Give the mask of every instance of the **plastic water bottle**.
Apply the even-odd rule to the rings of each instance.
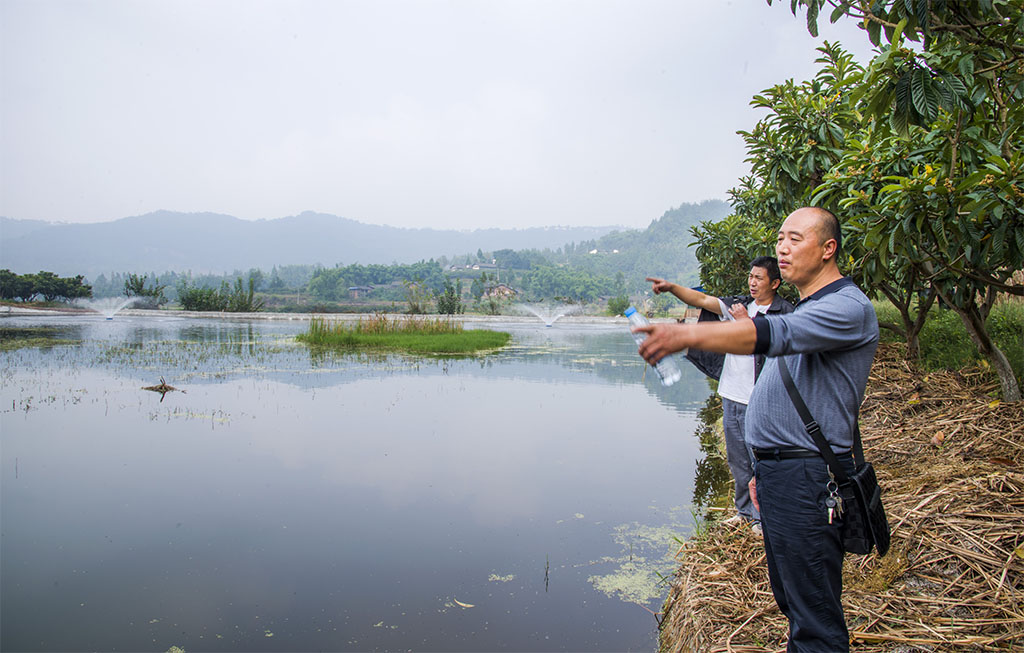
[[[655,368],[659,375],[662,383],[666,386],[670,386],[676,382],[681,378],[681,371],[676,361],[672,355],[666,355],[657,362]],[[650,324],[646,317],[638,311],[631,305],[624,313],[630,323],[630,327],[645,326]],[[632,334],[638,346],[646,339],[647,334],[634,332]]]

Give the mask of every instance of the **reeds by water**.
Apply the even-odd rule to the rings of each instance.
[[[312,318],[307,336],[311,339],[322,338],[352,333],[363,334],[407,333],[428,334],[463,333],[463,324],[451,318],[440,317],[412,316],[405,318],[389,317],[383,314],[378,313],[371,316],[362,317],[353,323],[330,321],[323,318]]]
[[[439,317],[410,316],[401,318],[376,314],[371,317],[361,318],[354,323],[334,322],[319,318],[312,319],[308,333],[299,336],[298,340],[314,346],[398,350],[422,354],[468,354],[502,347],[510,340],[510,334],[485,330],[464,330],[462,322],[451,318]]]

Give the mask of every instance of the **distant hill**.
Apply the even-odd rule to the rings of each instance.
[[[644,230],[615,231],[595,240],[581,242],[571,249],[568,261],[572,267],[611,277],[621,273],[629,287],[645,286],[644,277],[653,276],[691,285],[699,284],[699,269],[690,228],[704,221],[715,222],[729,215],[731,208],[725,201],[709,200],[696,204],[685,204],[667,211]]]
[[[28,234],[57,226],[58,223],[54,223],[34,220],[22,220],[0,217],[0,243],[8,239],[19,238]]]
[[[250,221],[216,213],[180,213],[163,211],[101,223],[68,224],[0,218],[0,267],[22,274],[48,270],[62,276],[83,274],[89,279],[112,272],[191,271],[195,273],[225,273],[253,268],[269,270],[276,265],[321,264],[329,268],[337,264],[408,263],[434,258],[501,249],[556,249],[567,244],[600,238],[620,227],[555,227],[520,229],[483,229],[468,231],[399,228],[365,224],[347,218],[312,212],[277,219]]]

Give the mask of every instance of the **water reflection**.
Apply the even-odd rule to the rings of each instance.
[[[0,350],[11,350],[25,348],[38,348],[49,349],[56,346],[75,344],[81,341],[81,328],[76,325],[68,325],[60,326],[52,325],[36,326],[6,325],[0,324]]]
[[[731,505],[733,483],[724,449],[724,441],[720,431],[723,412],[721,400],[717,393],[708,397],[705,404],[698,413],[699,425],[695,433],[700,443],[700,449],[704,456],[696,464],[696,472],[694,481],[693,500],[696,508],[705,512],[704,519],[712,518],[707,510],[714,507],[722,508]]]
[[[616,327],[511,327],[514,345],[492,356],[452,360],[342,354],[317,360],[292,340],[303,324],[120,320],[78,323],[81,344],[0,353],[2,596],[2,650],[166,650],[174,644],[189,650],[654,650],[656,632],[649,611],[659,610],[677,541],[692,531],[693,480],[704,454],[693,433],[710,390],[696,371],[668,390],[645,370],[627,333]],[[169,393],[164,400],[141,389],[162,377],[187,393]]]

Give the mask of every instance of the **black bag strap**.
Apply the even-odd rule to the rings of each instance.
[[[849,484],[849,478],[821,431],[820,427],[811,414],[797,388],[793,380],[784,356],[777,357],[779,370],[784,384],[791,399],[801,419],[804,423],[806,431],[810,435],[840,484]],[[863,464],[864,460],[862,443],[859,428],[859,419],[855,417],[853,454],[855,461],[858,466]]]

